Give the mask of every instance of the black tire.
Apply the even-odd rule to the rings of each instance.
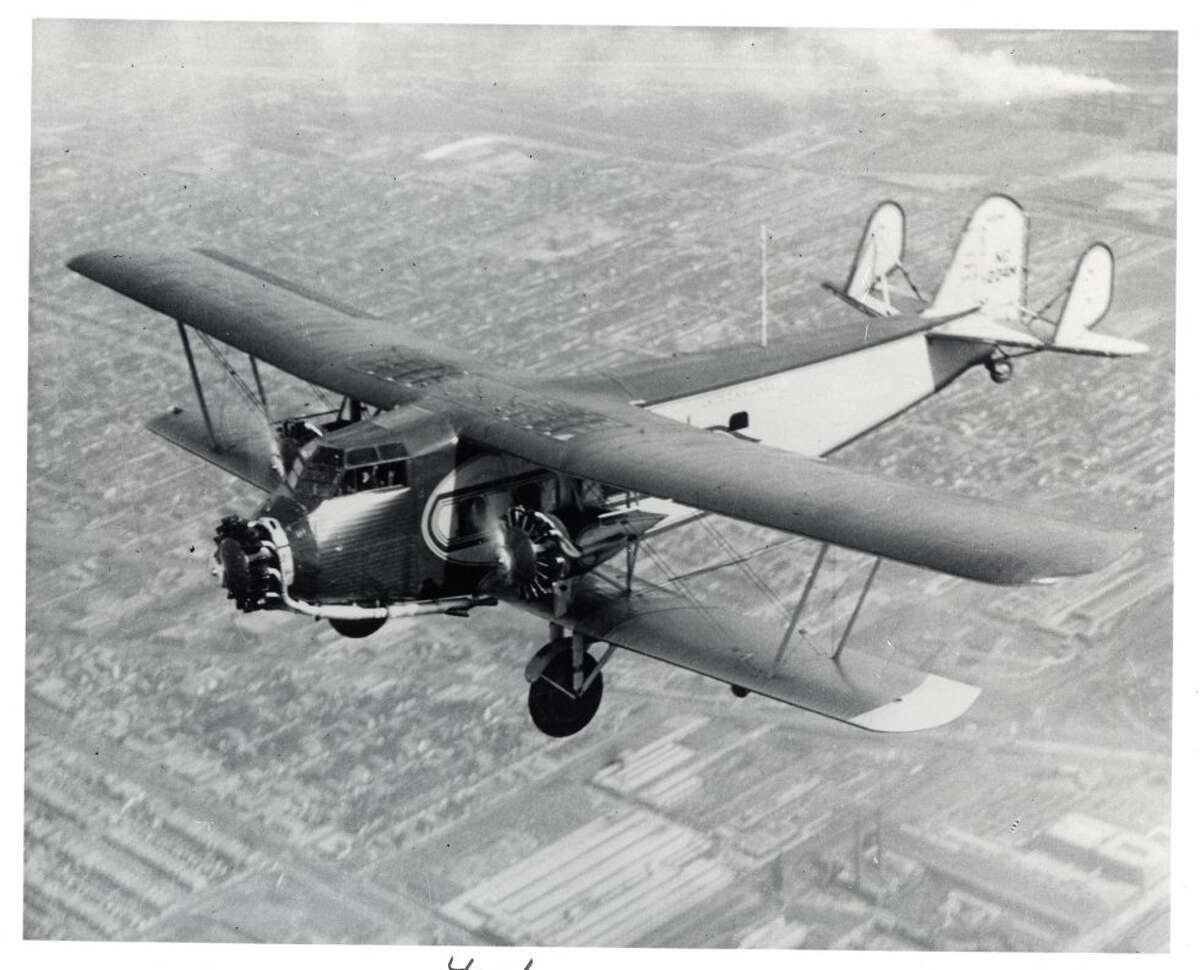
[[[547,667],[542,676],[530,686],[528,702],[529,711],[534,724],[541,732],[551,737],[566,737],[579,732],[592,720],[599,707],[603,690],[603,673],[598,673],[582,697],[574,699],[547,681],[547,677],[569,690],[573,679],[571,651],[561,652]],[[583,668],[585,679],[595,670],[597,663],[592,656],[585,654]]]
[[[336,632],[345,637],[358,639],[367,637],[381,629],[386,621],[386,617],[376,619],[351,620],[337,619],[330,619],[329,623]]]

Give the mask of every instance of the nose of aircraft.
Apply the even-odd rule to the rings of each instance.
[[[228,516],[222,520],[215,533],[214,573],[219,576],[229,598],[234,600],[238,609],[245,612],[282,607],[283,578],[278,551],[267,530],[257,521],[248,522],[237,516]]]
[[[251,592],[251,576],[249,558],[244,545],[233,537],[227,537],[218,541],[216,556],[218,574],[221,578],[223,587],[228,590],[230,598],[234,599],[239,609],[244,609],[255,600]]]

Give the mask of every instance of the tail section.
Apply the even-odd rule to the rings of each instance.
[[[983,200],[971,215],[957,243],[951,263],[932,303],[921,311],[929,338],[992,345],[1003,359],[1008,353],[1002,349],[1044,350],[1105,356],[1123,356],[1144,353],[1148,348],[1137,341],[1096,333],[1092,329],[1107,313],[1113,293],[1114,257],[1108,246],[1098,242],[1087,249],[1078,261],[1057,325],[1042,314],[1062,297],[1061,293],[1038,313],[1026,308],[1028,220],[1021,206],[1007,195],[994,194]],[[870,316],[896,316],[901,312],[892,305],[889,278],[898,270],[920,298],[901,262],[905,241],[905,215],[899,204],[888,200],[877,207],[869,218],[844,290],[825,283],[839,297]],[[1045,330],[1034,332],[1033,323],[1054,324],[1054,335],[1047,337]]]
[[[1090,329],[1106,315],[1112,300],[1114,271],[1114,257],[1108,246],[1097,242],[1084,252],[1079,261],[1050,346],[1060,351],[1112,356],[1123,356],[1144,353],[1148,348],[1139,342],[1109,335],[1093,333]]]
[[[959,239],[951,264],[933,302],[921,315],[927,318],[953,317],[975,311],[993,323],[1021,322],[1025,301],[1028,221],[1020,205],[1007,196],[997,194],[987,198],[976,208]]]

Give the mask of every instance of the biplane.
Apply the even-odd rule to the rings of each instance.
[[[1099,570],[1125,553],[1132,537],[838,466],[824,456],[891,420],[978,365],[1004,383],[1019,356],[1045,351],[1112,356],[1141,353],[1142,344],[1093,331],[1112,301],[1113,254],[1099,243],[1080,257],[1056,320],[1026,306],[1027,217],[1013,199],[993,194],[969,218],[938,291],[927,304],[904,267],[905,217],[900,205],[885,201],[870,216],[845,285],[828,287],[866,317],[850,325],[757,345],[700,351],[567,379],[504,368],[407,333],[402,324],[366,313],[212,249],[167,253],[97,250],[70,259],[69,268],[176,321],[199,412],[177,407],[148,425],[152,431],[268,493],[251,517],[227,516],[215,531],[214,572],[241,611],[286,611],[326,620],[345,637],[367,637],[389,621],[431,614],[462,616],[505,602],[531,612],[548,624],[549,638],[525,666],[530,714],[538,729],[557,738],[580,731],[599,709],[605,666],[619,647],[724,681],[738,697],[753,692],[872,731],[899,732],[943,726],[971,706],[980,688],[843,647],[883,558],[992,585],[1046,583]],[[813,540],[817,554],[786,630],[636,577],[639,547],[691,517],[716,514]],[[830,546],[867,553],[874,563],[837,647],[826,655],[791,648],[793,634]],[[246,354],[254,386],[239,378],[269,419],[274,446],[258,450],[219,435],[199,376],[188,331],[194,331],[232,373],[228,348]],[[339,409],[271,421],[259,361],[340,396]],[[900,279],[908,282],[915,308],[901,312]]]

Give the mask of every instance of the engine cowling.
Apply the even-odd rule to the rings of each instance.
[[[517,505],[506,510],[499,523],[500,537],[499,546],[500,572],[505,581],[516,589],[524,600],[533,601],[549,595],[555,583],[569,575],[571,562],[580,558],[580,552],[571,541],[561,521],[549,513]]]

